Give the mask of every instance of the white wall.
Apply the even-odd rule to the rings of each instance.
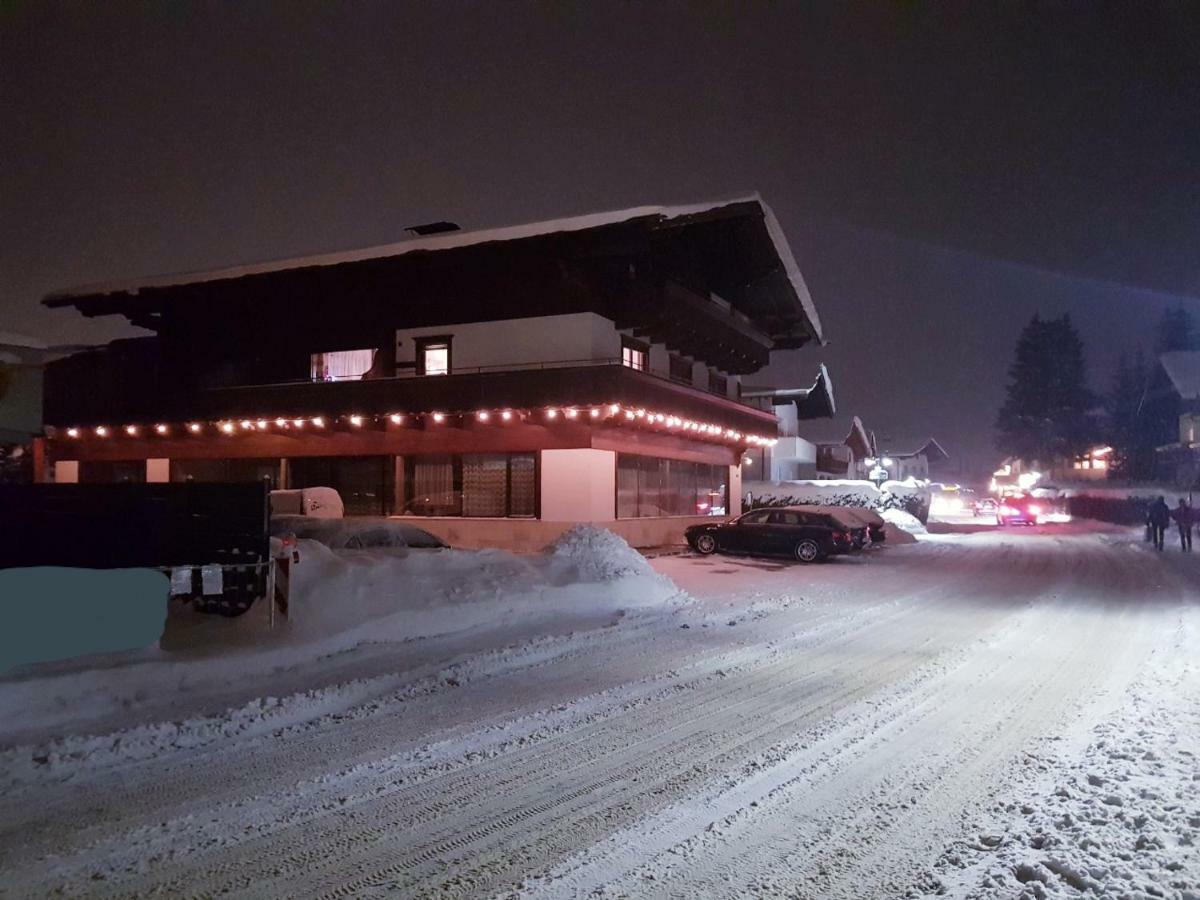
[[[59,460],[54,463],[54,479],[55,483],[64,484],[74,484],[79,482],[79,462],[75,460]]]
[[[146,483],[165,483],[170,482],[170,460],[165,458],[148,458],[146,461]]]
[[[772,481],[787,481],[815,477],[816,446],[802,437],[779,437],[775,446],[769,449],[769,476]]]
[[[729,466],[729,490],[727,514],[731,516],[741,515],[743,495],[742,490],[743,481],[741,466]]]
[[[401,363],[413,363],[416,352],[415,339],[419,337],[450,335],[452,371],[486,367],[500,367],[585,360],[619,359],[621,355],[620,336],[611,320],[593,313],[575,313],[563,315],[456,324],[397,331],[396,360]]]
[[[589,449],[542,450],[540,459],[541,477],[541,520],[553,522],[610,522],[615,520],[616,478],[616,454],[612,451]]]

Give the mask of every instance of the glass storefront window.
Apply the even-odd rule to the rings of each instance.
[[[430,516],[457,516],[487,518],[520,517],[532,518],[537,516],[537,476],[536,457],[532,454],[472,454],[460,456],[411,457],[406,460],[406,500],[403,513],[407,515]]]
[[[724,466],[630,455],[619,453],[617,464],[617,518],[708,515],[717,516],[728,514],[728,467]]]

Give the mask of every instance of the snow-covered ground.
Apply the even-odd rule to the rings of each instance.
[[[495,554],[309,555],[310,577],[328,587],[301,598],[295,627],[268,634],[251,623],[224,623],[239,649],[221,657],[195,639],[210,623],[182,630],[179,647],[25,672],[0,682],[0,896],[445,896],[825,897],[1200,897],[1200,674],[1200,557],[1152,553],[1129,532],[1073,525],[919,535],[920,541],[807,566],[767,560],[665,556],[653,560],[654,572],[600,534],[578,534],[545,559]]]

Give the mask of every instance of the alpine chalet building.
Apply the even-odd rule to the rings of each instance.
[[[738,513],[742,453],[775,442],[778,424],[770,402],[740,395],[742,379],[764,369],[773,350],[798,348],[823,339],[817,312],[775,217],[760,197],[684,207],[645,207],[491,230],[463,233],[447,222],[420,227],[412,239],[386,246],[57,293],[43,303],[90,316],[120,315],[153,335],[116,342],[54,362],[44,376],[46,436],[36,453],[38,479],[61,482],[270,480],[278,488],[329,486],[339,490],[349,515],[412,516],[453,543],[531,548],[543,545],[570,522],[604,523],[641,547],[672,540],[697,517]]]

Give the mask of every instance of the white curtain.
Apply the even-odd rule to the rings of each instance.
[[[372,368],[375,354],[373,349],[341,351],[311,354],[311,376],[314,381],[343,380],[359,380]]]

